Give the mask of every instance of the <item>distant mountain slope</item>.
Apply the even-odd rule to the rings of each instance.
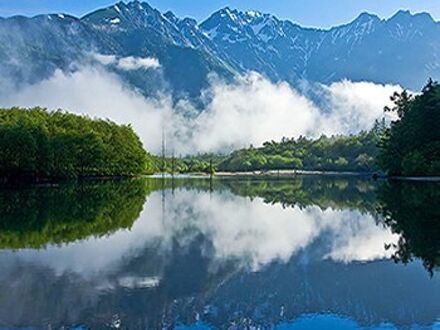
[[[19,16],[0,19],[0,71],[2,77],[15,84],[36,82],[49,76],[57,69],[75,70],[75,65],[90,61],[90,54],[95,53],[127,57],[156,57],[162,66],[160,72],[142,69],[127,71],[112,68],[131,84],[148,94],[165,89],[171,90],[175,96],[187,95],[195,98],[207,84],[207,75],[212,71],[226,79],[253,69],[274,81],[284,80],[294,85],[301,80],[329,83],[343,79],[366,80],[381,83],[397,83],[409,89],[419,89],[429,77],[440,79],[440,24],[434,21],[430,15],[425,13],[413,15],[402,10],[388,20],[381,20],[376,16],[364,13],[349,24],[326,30],[304,28],[289,21],[280,20],[274,16],[253,11],[243,12],[227,8],[221,9],[199,24],[191,18],[180,19],[171,12],[163,14],[144,2],[133,1],[128,3],[120,2],[112,6],[98,10],[80,18],[60,14],[44,15],[28,18]]]
[[[31,18],[19,16],[0,20],[0,71],[3,77],[15,78],[16,82],[34,82],[48,76],[57,68],[67,70],[73,62],[82,59],[84,51],[97,48],[104,49],[110,52],[114,50],[109,40],[76,18],[60,14],[58,15],[42,15]]]
[[[273,79],[281,79],[294,83],[297,78],[327,83],[343,79],[366,80],[383,83],[398,83],[409,88],[418,88],[426,82],[427,76],[440,77],[440,25],[434,21],[429,14],[420,14],[412,15],[408,12],[402,10],[388,20],[382,20],[373,15],[363,13],[351,23],[328,30],[306,29],[287,21],[281,21],[272,15],[255,12],[242,12],[225,8],[215,13],[200,25],[203,30],[218,47],[224,50],[235,65],[244,70],[252,69],[263,73]]]
[[[157,79],[157,74],[151,70],[147,71],[143,69],[117,72],[136,87],[149,94],[150,91],[168,87],[177,95],[185,94],[191,96],[197,96],[202,88],[207,86],[207,76],[211,71],[225,77],[231,77],[236,73],[214,54],[209,53],[208,48],[200,46],[194,47],[177,26],[185,28],[184,23],[175,24],[147,4],[135,1],[128,4],[120,3],[111,7],[99,10],[80,19],[62,14],[44,15],[28,18],[19,16],[0,20],[0,74],[14,83],[33,82],[46,78],[58,68],[65,70],[75,70],[72,64],[76,65],[90,61],[92,53],[115,55],[119,57],[133,56],[138,57],[156,57],[160,61],[163,75],[167,85]],[[202,35],[206,44],[210,44],[209,39]]]

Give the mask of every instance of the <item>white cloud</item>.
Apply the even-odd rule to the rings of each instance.
[[[119,59],[118,64],[118,68],[128,71],[132,70],[147,69],[156,69],[160,67],[159,61],[157,59],[153,58],[144,58],[130,57],[127,57]]]
[[[213,82],[210,92],[212,99],[205,110],[197,119],[198,129],[196,134],[197,148],[206,151],[230,146],[237,147],[249,146],[249,144],[260,145],[265,141],[272,139],[278,140],[285,136],[297,136],[301,134],[311,134],[315,127],[316,120],[320,115],[319,110],[313,103],[293,89],[286,83],[274,84],[254,73],[240,79],[236,83],[230,84],[220,81]]]
[[[104,65],[109,65],[117,63],[117,59],[115,55],[106,55],[97,53],[93,53],[92,56],[95,60]]]
[[[362,82],[357,83],[345,81],[327,86],[317,86],[322,92],[322,97],[326,103],[327,112],[286,83],[273,83],[254,72],[246,76],[238,78],[234,83],[229,83],[219,80],[213,80],[210,87],[206,92],[210,100],[202,113],[188,123],[179,122],[179,126],[170,128],[171,131],[179,130],[179,136],[191,136],[185,139],[176,139],[173,143],[178,150],[213,151],[245,147],[251,144],[258,146],[269,140],[279,140],[283,137],[297,137],[301,135],[316,137],[322,134],[350,134],[373,128],[375,119],[384,117],[383,107],[391,102],[389,97],[396,91],[402,90],[399,86],[385,85]]]
[[[389,112],[384,114],[383,109],[385,105],[390,105],[390,96],[396,91],[402,91],[401,86],[376,84],[369,82],[358,82],[354,83],[345,79],[344,81],[334,83],[329,86],[322,86],[325,92],[326,98],[331,110],[329,115],[323,117],[323,131],[330,133],[353,133],[371,127],[375,120],[384,115],[388,120],[395,117]]]
[[[122,70],[126,71],[130,71],[144,69],[146,70],[151,69],[156,69],[160,68],[160,64],[157,58],[149,57],[144,58],[136,57],[131,56],[119,58],[114,55],[106,55],[97,53],[93,53],[92,58],[98,62],[106,66],[109,65],[113,65]]]
[[[273,83],[255,73],[238,78],[232,83],[212,78],[209,88],[204,92],[206,107],[201,113],[197,112],[189,101],[183,100],[173,104],[170,96],[147,98],[125,85],[117,75],[109,72],[102,67],[84,67],[73,73],[65,73],[58,71],[50,78],[35,85],[30,85],[18,91],[0,91],[0,106],[42,106],[51,109],[61,108],[72,112],[111,119],[119,123],[131,123],[142,139],[146,148],[153,152],[160,152],[161,147],[162,127],[166,129],[168,150],[173,149],[178,153],[187,153],[217,151],[243,147],[251,144],[258,146],[268,140],[280,140],[283,136],[296,137],[303,135],[314,137],[324,134],[348,134],[371,128],[375,119],[383,116],[383,107],[390,104],[389,96],[396,90],[401,90],[400,86],[378,85],[373,83],[344,81],[325,86],[319,86],[325,105],[325,110],[286,83]],[[107,55],[98,55],[97,60],[101,63],[105,63],[132,68],[140,65],[147,66],[153,63],[133,58],[118,59]]]

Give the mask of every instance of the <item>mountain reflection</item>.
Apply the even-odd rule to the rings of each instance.
[[[120,323],[123,328],[172,328],[179,324],[193,324],[199,320],[215,328],[271,327],[276,324],[286,324],[302,315],[332,313],[348,317],[364,327],[389,322],[398,326],[431,325],[439,315],[437,300],[440,295],[440,283],[437,277],[430,278],[419,264],[409,260],[421,258],[428,270],[433,272],[438,264],[438,186],[431,184],[421,187],[414,183],[386,184],[359,179],[305,177],[292,180],[169,180],[151,179],[113,182],[1,192],[2,221],[0,225],[0,264],[0,326],[41,327],[84,326],[90,328],[110,328]],[[388,261],[391,257],[409,263],[405,267]]]

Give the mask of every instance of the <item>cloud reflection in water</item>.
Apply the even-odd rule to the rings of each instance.
[[[386,251],[384,244],[397,242],[398,236],[391,233],[389,229],[377,224],[372,215],[352,210],[336,210],[329,208],[323,210],[317,206],[284,208],[279,204],[269,205],[259,198],[251,199],[234,195],[229,192],[214,192],[210,194],[196,190],[178,189],[173,192],[166,191],[163,206],[161,192],[155,192],[150,195],[140,217],[131,230],[121,230],[108,237],[90,239],[62,246],[52,246],[43,251],[25,250],[14,253],[14,257],[50,266],[60,273],[68,270],[80,273],[84,276],[107,271],[118,267],[122,260],[140,255],[145,248],[155,249],[157,254],[166,257],[171,251],[173,244],[177,243],[180,248],[188,247],[200,234],[212,247],[202,251],[210,259],[213,265],[232,260],[242,266],[255,271],[274,261],[286,262],[299,251],[306,250],[315,258],[328,259],[339,262],[368,261],[390,257],[393,251]]]

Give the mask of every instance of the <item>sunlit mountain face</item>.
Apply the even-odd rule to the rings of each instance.
[[[81,66],[96,62],[96,54],[121,58],[156,58],[161,65],[161,70],[148,70],[142,65],[129,66],[113,65],[107,60],[104,65],[122,77],[132,86],[140,90],[146,95],[153,95],[160,91],[169,91],[175,96],[199,97],[201,90],[207,87],[210,73],[227,79],[253,70],[274,81],[286,81],[295,87],[304,81],[328,84],[345,79],[356,81],[397,84],[413,90],[419,90],[426,81],[427,77],[438,78],[440,65],[440,25],[427,13],[413,15],[406,11],[400,11],[388,19],[380,19],[374,15],[363,13],[352,22],[326,30],[305,28],[287,20],[282,20],[270,14],[253,11],[243,12],[227,7],[214,13],[204,21],[198,22],[192,19],[176,17],[172,12],[162,13],[145,2],[132,1],[128,3],[121,2],[88,14],[81,18],[60,14],[47,14],[31,18],[13,17],[0,20],[0,63],[3,75],[16,85],[38,82],[50,76],[58,69],[68,72],[77,70]]]
[[[388,184],[348,178],[298,178],[286,181],[154,179],[63,186],[54,191],[48,188],[0,191],[0,207],[6,220],[0,231],[2,271],[0,275],[0,326],[19,328],[75,327],[90,328],[248,328],[252,327],[290,329],[317,328],[335,328],[339,329],[435,327],[439,315],[438,242],[425,240],[439,229],[435,220],[439,198],[438,184]],[[9,196],[18,202],[11,207]]]

